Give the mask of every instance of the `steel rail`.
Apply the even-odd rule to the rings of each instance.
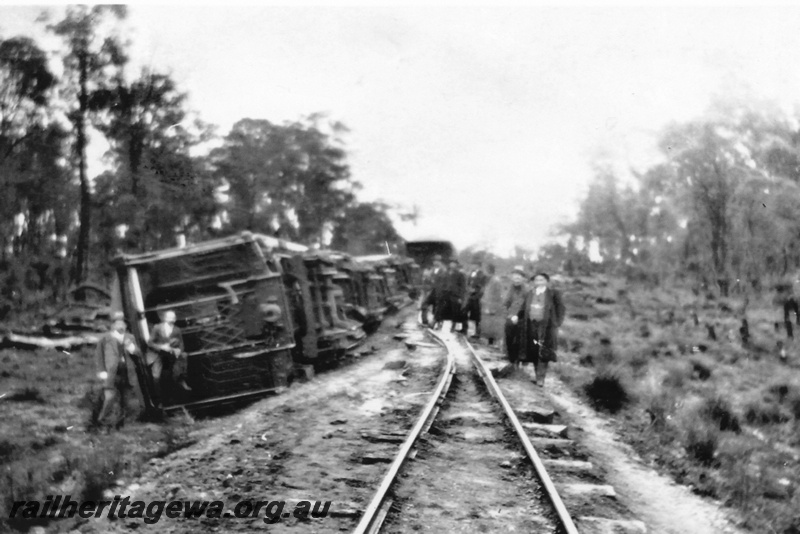
[[[491,395],[495,397],[502,406],[535,469],[538,476],[542,483],[564,529],[564,534],[579,534],[575,525],[546,470],[544,465],[532,445],[525,431],[509,403],[505,398],[490,371],[474,350],[468,341],[464,339],[465,344],[479,373],[482,377]]]
[[[381,484],[366,509],[359,523],[353,532],[355,534],[373,533],[379,530],[388,510],[388,506],[384,506],[388,491],[395,479],[421,433],[430,427],[449,388],[455,371],[455,358],[451,351],[447,350],[447,358],[444,370],[434,392],[391,465]],[[447,349],[443,340],[429,330],[433,337]]]

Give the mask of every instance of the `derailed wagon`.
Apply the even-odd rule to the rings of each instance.
[[[391,308],[398,309],[409,304],[418,297],[421,285],[421,276],[419,267],[413,260],[393,255],[371,255],[369,256],[358,256],[354,258],[356,262],[372,268],[383,280],[382,286],[386,301]]]
[[[340,274],[334,262],[302,245],[262,235],[256,235],[259,245],[266,256],[274,258],[281,272],[295,323],[295,334],[296,346],[293,352],[295,362],[299,364],[316,364],[337,360],[363,343],[366,336],[361,324],[347,317],[343,291],[333,280]]]
[[[275,391],[288,386],[292,372],[292,351],[295,345],[293,320],[282,277],[274,258],[266,257],[252,234],[245,232],[236,236],[142,254],[124,254],[113,260],[117,280],[114,287],[113,306],[123,311],[140,346],[146,348],[154,325],[158,323],[160,313],[171,309],[177,316],[176,326],[181,330],[187,361],[186,381],[192,389],[188,391],[171,385],[171,368],[166,364],[161,380],[163,407],[194,406]],[[156,408],[154,398],[155,385],[145,360],[133,357],[146,409]]]
[[[335,264],[337,272],[333,277],[333,281],[341,291],[344,312],[346,316],[361,323],[363,329],[369,333],[376,330],[389,308],[386,302],[386,294],[383,277],[372,267],[356,261],[348,254],[336,251],[327,250],[320,253]]]

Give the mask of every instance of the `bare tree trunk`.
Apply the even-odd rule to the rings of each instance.
[[[89,246],[91,215],[91,193],[87,174],[86,151],[86,126],[85,122],[88,104],[87,85],[88,71],[86,53],[81,51],[79,58],[80,76],[80,84],[79,107],[76,122],[77,137],[76,142],[76,151],[79,162],[80,198],[79,231],[77,249],[76,282],[81,283],[86,279],[89,259]]]

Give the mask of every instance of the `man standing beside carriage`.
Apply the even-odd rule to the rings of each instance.
[[[163,367],[171,368],[173,382],[186,391],[192,391],[185,380],[187,368],[187,358],[180,329],[176,325],[176,313],[171,310],[164,310],[159,313],[160,322],[153,327],[146,357],[146,362],[151,373],[154,387],[154,399],[159,406],[163,400],[162,375]]]

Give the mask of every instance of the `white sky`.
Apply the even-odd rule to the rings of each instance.
[[[420,207],[418,226],[400,225],[406,238],[437,236],[451,239],[457,247],[487,242],[503,250],[515,242],[535,248],[546,240],[551,224],[571,218],[590,177],[588,161],[601,149],[610,152],[621,167],[651,161],[656,132],[669,120],[685,120],[701,114],[714,95],[750,95],[777,99],[792,107],[800,98],[800,8],[786,7],[542,7],[349,7],[163,6],[133,5],[128,16],[134,61],[171,71],[203,120],[219,125],[221,135],[244,116],[281,122],[314,112],[326,112],[352,129],[347,138],[353,177],[365,186],[360,198]],[[0,38],[30,32],[39,7],[0,7]]]

